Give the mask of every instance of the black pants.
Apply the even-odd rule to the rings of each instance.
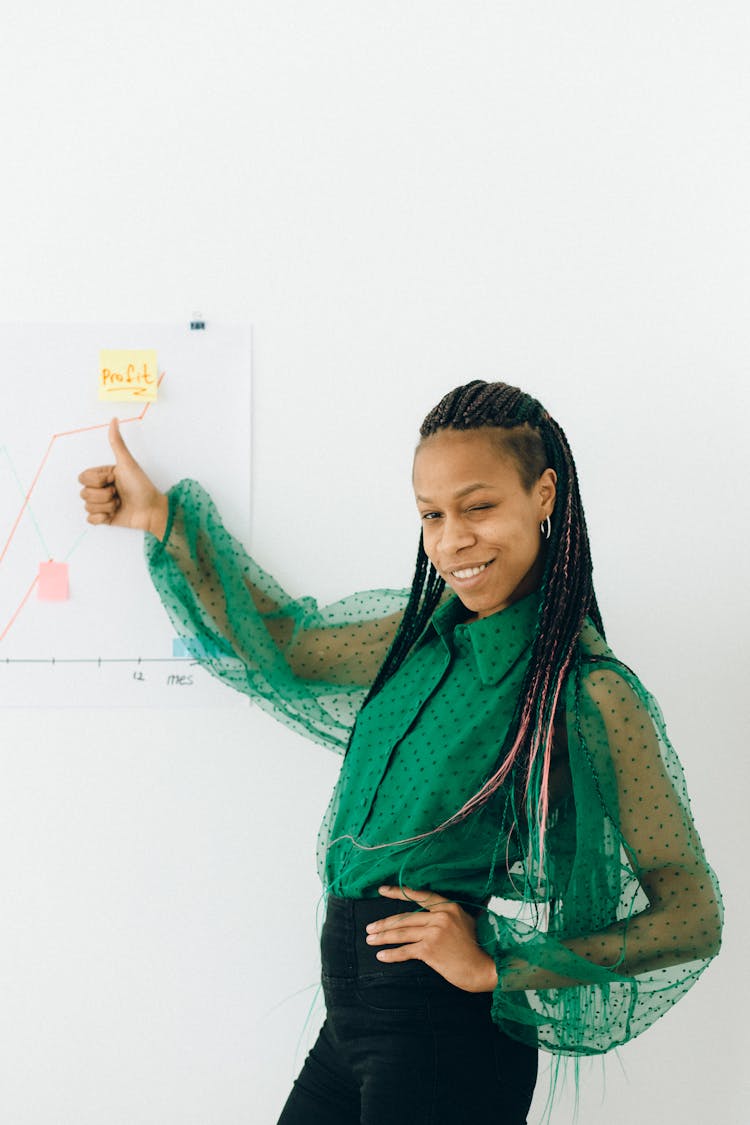
[[[381,962],[374,955],[385,946],[366,945],[366,924],[415,905],[390,899],[362,900],[329,897],[321,939],[322,979],[327,1015],[317,1040],[306,1059],[277,1125],[453,1125],[470,1117],[487,1125],[524,1125],[536,1082],[538,1051],[503,1034],[490,1018],[491,993],[470,993],[454,986],[421,961]]]

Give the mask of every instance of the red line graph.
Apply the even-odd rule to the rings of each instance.
[[[38,582],[38,575],[34,579],[19,605],[11,617],[0,636],[0,642],[2,642],[25,606]]]
[[[0,566],[9,549],[23,516],[29,505],[31,497],[36,487],[56,441],[61,438],[101,429],[108,429],[110,423],[108,422],[81,427],[53,434],[29,488],[25,495],[20,509],[11,528],[10,532],[0,554]],[[38,575],[32,582],[21,602],[0,634],[0,642],[2,642],[16,620],[29,599],[38,581]],[[139,414],[118,420],[121,424],[143,420],[151,404],[149,401]],[[161,385],[165,372],[159,375],[157,386]]]

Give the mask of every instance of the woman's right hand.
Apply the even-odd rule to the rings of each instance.
[[[117,418],[110,422],[109,441],[116,460],[114,464],[89,468],[80,473],[78,479],[83,486],[80,494],[85,503],[88,522],[92,524],[107,524],[149,531],[161,540],[166,530],[168,507],[167,497],[157,489],[132,456],[120,433]]]

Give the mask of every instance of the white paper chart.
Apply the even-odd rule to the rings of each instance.
[[[251,325],[210,323],[194,328],[188,319],[184,324],[4,324],[0,328],[6,394],[0,418],[0,705],[21,707],[247,705],[246,698],[209,675],[177,639],[145,568],[142,532],[87,524],[77,476],[83,468],[113,462],[106,430],[115,415],[131,452],[162,491],[185,476],[199,479],[213,496],[229,530],[246,543],[250,527],[251,402]],[[99,356],[105,349],[150,349],[156,352],[159,382],[156,402],[111,402],[98,399]]]

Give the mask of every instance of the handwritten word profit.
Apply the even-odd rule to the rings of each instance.
[[[99,356],[99,399],[111,401],[155,401],[157,397],[158,373],[156,354],[154,350],[137,349],[133,350],[102,350]]]

